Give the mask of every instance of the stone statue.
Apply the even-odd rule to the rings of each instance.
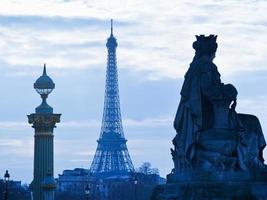
[[[222,83],[220,77],[217,67],[213,62],[217,48],[216,40],[217,36],[211,35],[207,37],[200,35],[192,45],[196,52],[195,56],[186,74],[181,93],[181,99],[175,119],[174,124],[177,134],[173,142],[175,146],[175,150],[171,150],[175,163],[181,163],[176,166],[175,170],[186,170],[193,167],[213,168],[219,170],[247,170],[252,167],[265,167],[263,163],[262,151],[266,144],[264,138],[258,119],[254,116],[241,114],[237,114],[235,111],[237,92],[236,88],[232,85]]]
[[[171,152],[174,163],[174,168],[171,173],[167,177],[167,184],[155,190],[154,199],[160,200],[175,199],[243,199],[267,199],[267,168],[264,163],[263,154],[263,150],[266,144],[259,120],[256,116],[245,114],[240,114],[235,111],[237,104],[237,96],[238,92],[234,86],[230,84],[224,84],[221,80],[217,67],[213,62],[216,52],[218,46],[216,42],[217,36],[213,35],[208,36],[198,35],[193,45],[195,51],[195,55],[185,76],[184,82],[181,91],[181,97],[174,123],[174,127],[177,133],[173,141],[174,147]],[[262,182],[259,187],[255,186],[260,182]],[[234,181],[239,184],[233,184]],[[172,189],[176,186],[176,190]],[[173,197],[169,199],[169,195]]]

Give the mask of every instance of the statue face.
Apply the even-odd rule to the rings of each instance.
[[[217,54],[214,53],[210,56],[210,60],[213,61],[213,60],[216,56],[215,55]]]

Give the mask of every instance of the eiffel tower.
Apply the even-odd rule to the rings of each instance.
[[[116,39],[113,35],[113,20],[111,20],[111,32],[110,36],[107,40],[106,45],[108,52],[106,75],[105,97],[104,104],[104,109],[101,129],[100,138],[97,140],[98,144],[95,155],[90,168],[90,173],[95,176],[102,177],[126,175],[134,171],[134,167],[131,160],[126,144],[127,140],[125,139],[122,124],[120,108],[119,90],[118,81],[118,77],[116,57],[116,49],[118,45]]]

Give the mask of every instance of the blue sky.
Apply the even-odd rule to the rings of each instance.
[[[26,115],[32,113],[41,100],[31,85],[41,74],[43,63],[47,63],[48,73],[56,84],[56,88],[48,100],[55,112],[62,113],[62,120],[55,132],[55,174],[61,173],[63,169],[79,167],[89,167],[95,151],[97,138],[99,137],[104,98],[105,69],[106,65],[106,39],[109,35],[109,18],[115,19],[114,33],[118,40],[119,45],[117,50],[121,104],[125,135],[128,140],[128,148],[135,166],[140,166],[142,162],[149,161],[160,170],[162,177],[171,172],[172,162],[170,154],[171,140],[175,135],[172,123],[179,101],[179,94],[184,75],[194,54],[192,43],[196,34],[217,34],[219,47],[215,61],[225,83],[233,83],[239,91],[237,111],[245,113],[252,113],[258,116],[262,122],[263,131],[267,132],[267,97],[266,93],[267,71],[267,36],[267,2],[263,0],[208,0],[199,2],[186,0],[177,1],[105,0],[43,0],[0,0],[0,82],[2,94],[0,101],[0,172],[8,168],[14,179],[30,182],[32,178],[33,162],[33,130],[27,123]]]

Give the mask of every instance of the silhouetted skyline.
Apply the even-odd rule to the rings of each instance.
[[[217,34],[219,47],[214,61],[219,67],[219,71],[224,74],[222,82],[232,82],[238,89],[238,112],[252,113],[258,116],[266,134],[267,126],[267,98],[265,84],[258,84],[267,82],[266,59],[266,11],[267,5],[266,1],[222,1],[210,0],[205,2],[171,1],[138,1],[130,0],[121,2],[114,0],[112,5],[106,1],[84,1],[80,0],[60,1],[38,1],[30,0],[26,2],[21,0],[15,1],[2,0],[0,4],[0,82],[2,95],[0,101],[0,172],[9,169],[12,178],[28,182],[32,181],[33,159],[33,147],[32,128],[27,123],[27,114],[33,112],[40,100],[31,87],[42,69],[43,63],[47,63],[49,73],[56,83],[55,91],[49,96],[49,103],[55,108],[54,112],[62,113],[62,121],[56,130],[55,139],[55,176],[63,170],[78,167],[88,168],[93,158],[101,124],[104,93],[106,58],[105,42],[110,18],[116,20],[116,35],[120,40],[120,47],[117,52],[118,56],[120,80],[120,94],[124,129],[127,133],[128,145],[133,163],[137,167],[145,161],[151,162],[152,166],[159,168],[162,176],[166,175],[173,166],[170,156],[171,140],[175,135],[173,122],[180,96],[179,94],[184,74],[192,57],[193,52],[191,45],[196,34]]]

